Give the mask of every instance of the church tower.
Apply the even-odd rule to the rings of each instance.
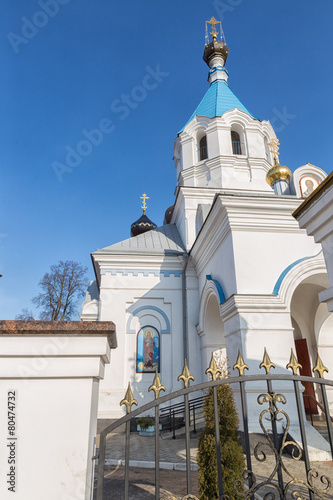
[[[182,200],[175,212],[176,217],[185,211],[185,219],[177,225],[188,249],[191,247],[211,206],[215,193],[221,190],[247,190],[259,192],[272,192],[265,179],[266,174],[272,166],[273,158],[268,144],[272,139],[276,140],[275,133],[269,121],[261,121],[253,115],[231,90],[228,81],[229,75],[225,66],[229,52],[222,29],[221,23],[212,18],[206,25],[206,41],[203,58],[209,69],[208,78],[209,88],[190,118],[175,138],[174,159],[177,172],[178,195]],[[207,27],[208,23],[212,28],[210,41]]]

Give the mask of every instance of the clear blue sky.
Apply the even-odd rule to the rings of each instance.
[[[207,90],[207,67],[202,59],[204,44],[204,22],[214,16],[222,21],[230,53],[227,63],[230,87],[256,117],[274,121],[280,141],[280,161],[292,170],[308,162],[331,172],[332,91],[333,85],[332,55],[333,51],[333,4],[331,0],[311,1],[221,0],[216,2],[199,0],[130,0],[123,2],[112,0],[54,0],[49,3],[43,0],[4,0],[0,3],[2,76],[0,80],[1,98],[0,140],[1,176],[0,261],[0,319],[12,319],[25,307],[32,308],[30,299],[38,293],[38,282],[51,264],[70,258],[88,266],[90,279],[94,278],[90,257],[91,252],[129,237],[130,224],[141,215],[139,196],[145,191],[150,197],[147,214],[157,225],[162,225],[165,208],[173,203],[176,175],[172,159],[174,139]],[[108,131],[93,137],[94,144],[77,165],[68,169],[66,147],[76,149],[84,137],[83,130],[90,131],[101,125]],[[133,92],[137,101],[120,109],[120,99]],[[154,80],[145,76],[158,66],[165,75]],[[52,166],[56,162],[64,164],[68,170],[57,176]],[[144,93],[139,88],[144,82],[151,88]],[[285,116],[283,124],[278,114]]]

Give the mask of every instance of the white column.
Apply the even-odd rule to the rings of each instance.
[[[231,376],[238,376],[238,371],[232,369],[237,359],[239,349],[241,350],[245,363],[249,366],[249,370],[245,370],[244,375],[266,374],[264,368],[260,369],[259,366],[263,359],[265,347],[271,360],[276,366],[270,370],[272,374],[286,374],[292,372],[285,367],[289,362],[292,347],[295,353],[293,331],[290,313],[278,297],[266,296],[235,295],[226,301],[222,308],[222,316],[225,327],[225,334],[228,362]],[[259,414],[264,408],[257,403],[258,394],[267,393],[267,385],[265,381],[247,383],[246,388],[248,407],[248,416],[250,432],[261,432],[259,424]],[[289,416],[292,423],[298,422],[297,412],[293,389],[289,382],[273,381],[273,388],[274,392],[285,394],[288,403],[280,406]],[[239,407],[239,416],[241,412]],[[279,432],[283,431],[279,428]]]

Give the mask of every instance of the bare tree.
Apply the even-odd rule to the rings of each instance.
[[[23,308],[20,314],[16,315],[15,320],[28,321],[32,321],[35,319],[33,315],[32,311],[27,308]]]
[[[31,300],[39,308],[44,308],[40,314],[40,319],[45,320],[60,320],[58,321],[70,320],[75,312],[78,299],[84,296],[88,282],[86,274],[87,268],[74,261],[59,261],[59,263],[50,267],[50,272],[45,274],[39,283],[39,285],[43,291]]]

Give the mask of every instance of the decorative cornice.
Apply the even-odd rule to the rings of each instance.
[[[253,294],[249,295],[241,294],[234,294],[227,299],[221,306],[221,316],[223,321],[229,320],[236,315],[237,317],[241,313],[251,313],[255,312],[271,313],[273,309],[275,313],[285,313],[288,309],[278,296],[270,295],[261,295]]]
[[[127,276],[131,275],[136,277],[140,276],[147,277],[151,276],[160,277],[162,276],[167,278],[171,276],[178,277],[182,276],[182,271],[178,270],[163,270],[141,269],[116,269],[100,268],[100,274],[103,275],[110,274],[113,276],[121,275],[119,276]]]

